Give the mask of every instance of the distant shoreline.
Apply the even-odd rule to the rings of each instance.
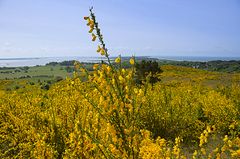
[[[202,62],[217,61],[219,60],[224,61],[239,60],[240,60],[240,57],[223,57],[219,56],[221,57],[207,56],[152,56],[158,58],[160,60],[165,60],[180,61],[198,62]]]
[[[26,58],[28,57],[20,58],[0,58],[0,67],[17,67],[32,66],[36,66],[38,65],[43,66],[50,62],[60,62],[74,60],[87,63],[98,63],[107,59],[103,57],[76,57],[72,56],[74,57],[32,57]],[[240,57],[215,57],[197,56],[136,56],[136,58],[140,60],[143,59],[149,59],[163,61],[175,61],[182,62],[180,61],[197,62],[202,62],[217,61],[222,60],[220,61],[225,61],[240,60]],[[127,59],[131,57],[129,56],[123,56],[122,58],[126,60]],[[111,57],[112,60],[116,58],[117,57]]]
[[[36,59],[40,59],[42,57],[35,57],[37,58],[30,57],[28,58],[0,58],[0,60],[27,60]]]

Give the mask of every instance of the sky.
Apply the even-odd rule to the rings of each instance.
[[[98,21],[106,44],[109,51],[110,55],[115,56],[119,55],[126,56],[136,55],[137,56],[222,56],[227,57],[240,56],[240,0],[0,0],[0,58],[43,57],[82,56],[98,56],[96,50],[98,42],[92,42],[91,37],[83,17],[89,15],[89,9],[92,5]]]

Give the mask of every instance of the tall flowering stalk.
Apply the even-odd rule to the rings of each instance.
[[[103,56],[107,58],[107,64],[103,64],[99,66],[94,65],[94,70],[93,75],[89,75],[89,83],[94,84],[94,88],[99,95],[101,96],[99,104],[94,105],[94,107],[103,118],[105,123],[108,128],[106,132],[111,136],[110,140],[112,140],[111,144],[103,145],[104,149],[102,153],[109,157],[124,157],[128,158],[130,157],[134,158],[138,156],[140,140],[141,136],[140,129],[139,111],[141,104],[145,101],[143,97],[140,101],[138,97],[143,96],[143,91],[140,89],[135,87],[133,81],[134,67],[135,61],[133,56],[129,61],[133,68],[128,70],[121,68],[121,56],[117,57],[115,60],[116,65],[119,65],[120,67],[115,66],[111,63],[109,54],[98,24],[96,20],[96,17],[93,12],[93,7],[90,10],[90,16],[84,17],[90,30],[89,31],[92,37],[92,41],[99,40],[99,44],[97,48],[97,52]],[[88,102],[93,103],[92,100]],[[86,97],[87,101],[89,99]]]

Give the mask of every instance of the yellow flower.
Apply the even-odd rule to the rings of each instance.
[[[90,17],[86,16],[85,15],[84,20],[88,20],[89,18]]]
[[[233,146],[232,141],[228,140],[228,146],[231,148]]]
[[[222,152],[225,152],[226,150],[226,146],[224,145],[221,149]]]
[[[112,68],[108,66],[107,68],[107,72],[110,73],[111,69]]]
[[[94,29],[94,23],[92,23],[89,25],[90,29]]]
[[[89,17],[87,20],[88,21],[87,25],[89,26],[93,26],[91,25],[95,26],[94,25],[93,19],[92,21]]]
[[[229,141],[228,140],[228,136],[226,134],[223,140],[225,142]]]
[[[115,79],[113,77],[112,82],[113,86],[115,83]]]
[[[99,65],[98,64],[94,64],[93,67],[94,71],[95,70],[97,69]]]
[[[85,19],[88,21],[88,24],[92,23],[92,20],[89,18]]]
[[[217,153],[219,150],[219,148],[216,148],[212,151],[215,153]]]
[[[94,34],[92,34],[92,41],[95,41],[96,39],[96,35]]]
[[[229,127],[229,129],[235,129],[235,124],[233,122]]]
[[[221,157],[220,153],[217,153],[216,158],[217,159],[221,159]]]
[[[134,65],[135,61],[134,62],[134,58],[131,58],[129,62],[130,62],[131,65]]]
[[[89,31],[89,33],[92,33],[94,29],[94,28],[91,27]]]
[[[196,157],[198,153],[196,150],[195,150],[193,154],[194,157]]]
[[[206,150],[203,148],[201,148],[200,150],[204,156],[205,154],[206,156]]]
[[[102,51],[101,50],[101,47],[98,45],[97,53],[98,52]]]
[[[102,47],[100,51],[101,55],[105,55],[105,51]]]
[[[120,74],[119,79],[121,81],[125,80],[124,79]]]
[[[240,149],[235,151],[234,151],[231,153],[232,157],[240,157]]]
[[[126,70],[124,68],[121,70],[124,75],[126,72]]]
[[[87,71],[83,68],[80,68],[81,73],[82,72],[86,72]]]
[[[119,57],[115,59],[115,61],[116,63],[120,63],[121,62],[121,58]]]
[[[138,90],[139,89],[135,88],[134,89],[135,94],[138,94]]]

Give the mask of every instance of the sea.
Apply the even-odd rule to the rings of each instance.
[[[105,58],[101,57],[35,57],[33,58],[0,58],[0,67],[16,67],[31,66],[44,65],[50,62],[59,62],[71,60],[76,60],[81,62],[96,63],[103,61],[101,60],[106,60]],[[215,57],[195,56],[145,56],[143,57],[151,58],[155,58],[160,60],[164,60],[183,61],[197,61],[204,62],[218,60],[226,61],[233,60],[240,60],[240,57]]]
[[[101,62],[101,60],[107,60],[101,57],[35,57],[33,58],[0,58],[0,67],[18,67],[31,66],[35,66],[39,65],[40,66],[45,65],[50,62],[60,62],[72,60],[76,60],[81,62],[96,63]]]

